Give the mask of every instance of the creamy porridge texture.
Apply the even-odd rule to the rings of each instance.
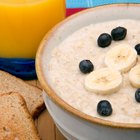
[[[117,45],[124,44],[128,44],[134,48],[136,44],[140,43],[140,21],[125,19],[127,20],[119,20],[106,22],[98,24],[92,25],[87,26],[75,32],[60,44],[52,51],[51,60],[49,64],[49,70],[47,76],[49,79],[50,84],[53,88],[57,95],[59,96],[70,105],[86,114],[99,118],[107,120],[116,122],[131,123],[140,123],[140,103],[136,102],[135,97],[135,92],[137,88],[135,88],[130,84],[129,75],[129,71],[125,73],[122,73],[122,80],[123,78],[122,84],[119,90],[115,93],[103,95],[104,94],[97,94],[93,92],[88,91],[85,87],[84,83],[85,79],[88,74],[83,74],[79,69],[79,65],[80,61],[86,59],[91,61],[94,66],[94,70],[97,70],[106,67],[104,60],[106,54],[109,50]],[[110,33],[112,29],[119,26],[125,27],[127,30],[127,35],[125,39],[120,41],[112,41],[110,47],[102,48],[97,45],[97,39],[101,33]],[[107,117],[100,116],[97,112],[97,103],[102,100],[107,100],[111,103],[113,111],[111,115]],[[136,65],[140,64],[140,57],[139,54],[137,60]]]

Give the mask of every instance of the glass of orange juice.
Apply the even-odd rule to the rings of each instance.
[[[65,0],[0,0],[0,54],[0,69],[4,70],[19,77],[27,79],[31,77],[31,79],[33,78],[35,73],[34,68],[34,60],[36,53],[38,47],[40,42],[44,36],[55,24],[59,22],[65,18]]]

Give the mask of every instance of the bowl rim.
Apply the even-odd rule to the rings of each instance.
[[[53,27],[44,37],[41,42],[37,51],[36,58],[35,57],[36,63],[36,70],[38,79],[44,91],[46,91],[45,93],[47,94],[52,101],[61,107],[61,108],[75,116],[79,117],[79,118],[94,124],[101,125],[103,126],[116,128],[123,129],[140,129],[140,124],[132,123],[122,123],[110,121],[106,120],[91,116],[80,111],[71,106],[58,96],[55,92],[50,86],[45,77],[41,68],[42,64],[41,57],[42,59],[41,54],[43,53],[44,49],[47,45],[49,41],[54,35],[58,28],[70,20],[75,18],[83,13],[88,13],[86,12],[94,11],[101,8],[114,7],[122,6],[123,7],[129,7],[127,6],[136,7],[140,7],[140,4],[134,3],[123,3],[119,4],[115,3],[117,4],[109,4],[95,7],[84,10],[77,13],[68,17]]]

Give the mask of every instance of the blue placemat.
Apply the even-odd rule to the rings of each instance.
[[[66,4],[67,8],[87,8],[103,5],[108,4],[123,3],[140,3],[140,0],[66,0]]]
[[[2,70],[7,72],[20,78],[28,80],[34,79],[38,78],[37,77],[35,69],[35,59],[21,58],[0,58],[0,70]]]

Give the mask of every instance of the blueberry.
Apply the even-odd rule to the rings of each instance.
[[[138,55],[140,55],[140,44],[138,44],[135,46],[135,50],[136,50]]]
[[[140,88],[136,90],[135,94],[135,98],[137,102],[140,102]]]
[[[89,60],[82,60],[79,65],[79,68],[81,72],[87,74],[85,73],[89,73],[94,70],[94,67],[91,61]]]
[[[114,28],[111,32],[112,39],[116,41],[122,40],[126,37],[127,31],[127,29],[123,27],[118,27]]]
[[[112,39],[110,35],[106,33],[102,33],[98,38],[97,40],[98,46],[103,48],[108,47],[111,43]]]
[[[104,116],[110,116],[112,113],[112,107],[109,101],[105,100],[102,100],[98,103],[97,108],[97,113],[98,111],[99,115]]]

